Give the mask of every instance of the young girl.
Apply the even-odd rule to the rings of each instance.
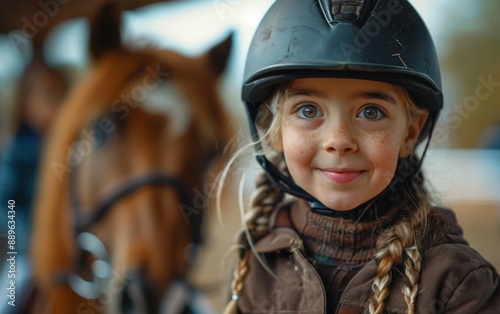
[[[420,168],[433,128],[443,104],[439,66],[432,40],[424,23],[410,4],[403,0],[277,0],[258,27],[248,55],[243,92],[259,162],[265,171],[257,179],[249,210],[245,216],[246,228],[239,240],[242,247],[231,288],[232,298],[225,313],[500,313],[500,279],[495,269],[467,244],[452,212],[432,205]],[[415,149],[420,142],[424,144],[423,152]]]

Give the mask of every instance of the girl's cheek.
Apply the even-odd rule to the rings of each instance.
[[[400,144],[392,132],[385,131],[383,132],[377,132],[367,135],[368,143],[372,143],[374,149],[382,158],[386,158],[399,152]]]
[[[282,134],[283,144],[283,148],[285,152],[290,151],[294,153],[294,154],[303,155],[309,146],[314,142],[315,138],[315,134],[310,134],[312,133],[302,130],[283,130]]]
[[[288,132],[284,129],[282,129],[281,138],[282,136],[282,146],[283,150],[285,153],[291,149],[290,145],[291,146],[293,146],[294,141],[293,136],[291,136],[290,132]]]
[[[382,132],[372,135],[369,139],[369,144],[371,148],[369,153],[370,155],[370,159],[377,171],[386,181],[386,183],[389,183],[393,177],[397,167],[397,163],[399,154],[399,144],[394,135],[387,132]]]
[[[391,130],[395,128],[391,123],[391,121],[387,119],[383,119],[378,121],[373,121],[362,119],[357,119],[355,123],[358,128],[368,133],[376,133],[388,131],[393,131]]]

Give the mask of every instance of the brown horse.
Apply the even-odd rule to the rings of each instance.
[[[172,281],[184,276],[189,267],[191,249],[199,244],[201,216],[212,191],[206,185],[210,173],[217,173],[213,165],[222,164],[222,153],[233,134],[217,92],[218,77],[224,70],[231,46],[231,36],[199,57],[189,58],[172,51],[131,51],[120,45],[119,17],[107,6],[91,26],[91,43],[95,64],[86,78],[75,87],[64,105],[52,129],[43,162],[35,211],[31,254],[36,287],[35,308],[36,313],[155,313],[160,311],[163,296]]]

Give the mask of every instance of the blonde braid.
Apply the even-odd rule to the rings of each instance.
[[[246,227],[252,237],[246,241],[251,242],[256,241],[269,233],[269,219],[273,210],[279,202],[283,200],[284,192],[278,188],[274,186],[264,171],[256,179],[256,188],[251,197],[250,204],[250,209],[244,217]],[[243,283],[250,270],[249,264],[250,250],[248,243],[244,244],[244,249],[240,260],[234,273],[234,277],[231,285],[232,299],[226,307],[224,314],[237,314],[237,301],[241,295],[243,288]],[[275,154],[268,158],[275,163],[282,172],[286,173],[286,165],[282,154]]]
[[[411,314],[415,313],[415,304],[418,291],[418,285],[422,264],[422,257],[421,253],[424,249],[428,237],[432,231],[427,229],[427,221],[432,209],[427,191],[423,185],[423,179],[419,178],[414,178],[404,186],[411,191],[401,191],[408,195],[412,195],[414,199],[407,198],[400,206],[410,214],[406,217],[400,218],[397,222],[382,233],[377,241],[377,245],[378,251],[374,257],[378,264],[377,274],[372,285],[374,296],[370,302],[369,309],[371,314],[382,313],[385,301],[388,295],[389,286],[392,280],[391,271],[392,267],[396,264],[402,264],[404,268],[404,272],[410,284],[404,283],[402,287],[402,292],[408,307],[408,313]]]
[[[377,275],[372,285],[372,289],[374,293],[374,297],[371,301],[369,307],[370,314],[378,314],[383,312],[384,306],[384,301],[388,295],[388,287],[392,279],[390,271],[392,267],[393,263],[390,256],[384,256],[379,262],[379,266],[377,270]]]
[[[410,285],[403,284],[402,291],[405,297],[405,300],[408,306],[408,314],[415,314],[415,303],[416,297],[418,290],[418,283],[420,275],[421,267],[421,256],[416,246],[415,246],[405,249],[406,256],[404,258],[405,275],[409,279]]]
[[[231,284],[231,291],[232,297],[228,304],[227,304],[223,314],[238,314],[237,301],[241,295],[243,288],[243,283],[250,270],[250,267],[248,263],[250,252],[249,250],[245,250],[242,257],[238,263],[236,268],[234,272],[234,276],[233,280]]]
[[[410,189],[413,190],[416,199],[413,200],[415,209],[409,220],[409,227],[411,228],[414,245],[405,248],[405,254],[403,258],[403,263],[405,270],[405,275],[409,281],[409,285],[403,283],[402,290],[403,295],[408,306],[408,314],[415,314],[415,304],[418,291],[418,286],[422,265],[422,257],[421,253],[424,249],[428,233],[427,226],[427,222],[432,210],[432,207],[430,202],[428,193],[423,185],[423,177],[413,179],[410,185]],[[416,245],[418,242],[419,246]]]
[[[251,197],[250,204],[250,209],[247,213],[244,218],[247,227],[254,240],[257,240],[266,235],[269,231],[269,219],[271,214],[277,203],[283,200],[284,192],[272,184],[264,171],[256,179],[256,188]],[[286,166],[284,162],[284,158],[280,154],[272,157],[275,161],[280,171],[286,174]]]
[[[411,231],[405,223],[400,223],[388,228],[379,238],[377,242],[378,251],[374,257],[378,264],[377,273],[372,285],[372,289],[374,293],[374,298],[370,301],[369,309],[371,314],[377,314],[382,313],[385,305],[385,300],[389,294],[389,287],[392,281],[392,275],[391,270],[395,264],[400,263],[403,257],[403,249],[404,245],[403,238],[408,238],[404,235],[408,235]]]

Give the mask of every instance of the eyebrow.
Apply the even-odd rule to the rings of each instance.
[[[289,97],[304,96],[313,96],[321,98],[327,98],[327,95],[324,93],[315,89],[307,88],[291,88],[289,92]]]
[[[380,91],[368,91],[364,92],[353,94],[353,98],[364,98],[382,100],[395,105],[398,103],[396,99],[391,95],[388,93]]]

